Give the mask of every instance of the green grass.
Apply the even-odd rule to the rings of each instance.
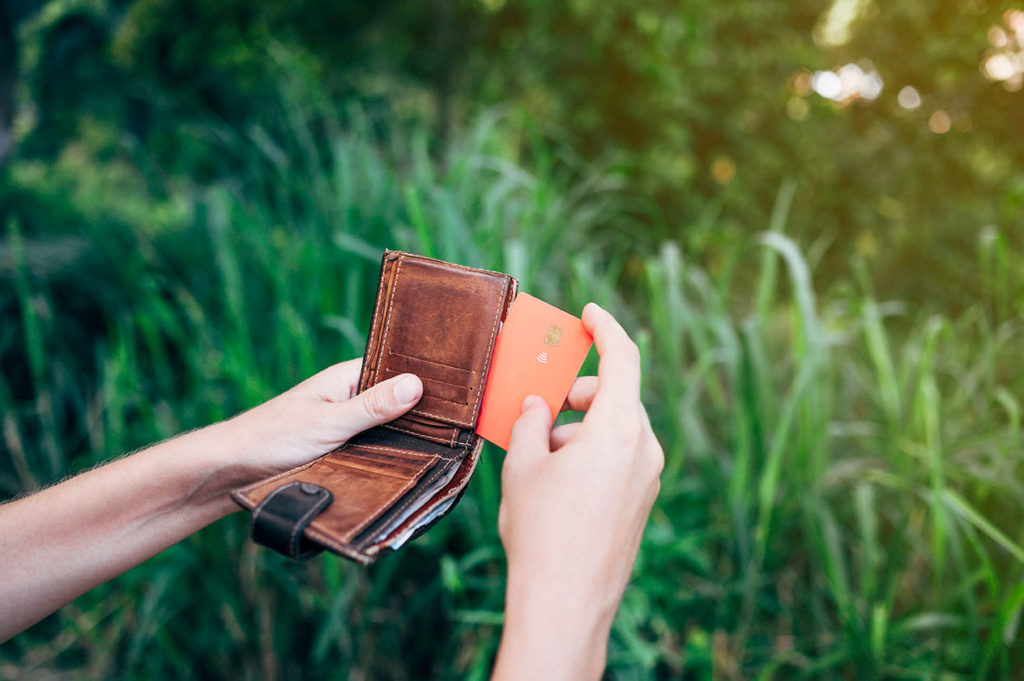
[[[1024,502],[1019,361],[1024,349],[1006,241],[988,232],[966,266],[980,268],[990,297],[956,319],[925,312],[872,291],[869,270],[855,264],[839,288],[816,291],[814,269],[784,229],[797,184],[783,184],[763,233],[738,243],[711,271],[675,242],[648,251],[630,232],[629,202],[612,177],[574,166],[571,154],[549,150],[502,116],[484,118],[437,158],[422,130],[375,132],[375,123],[356,111],[340,116],[299,90],[282,94],[281,117],[252,130],[190,129],[190,140],[232,170],[231,180],[201,187],[170,179],[162,192],[132,196],[76,192],[82,168],[12,168],[9,180],[29,194],[64,185],[83,219],[62,266],[41,267],[53,235],[9,221],[0,272],[0,405],[3,415],[0,484],[8,497],[181,431],[213,422],[274,395],[325,365],[360,354],[384,246],[513,273],[525,290],[572,311],[595,299],[619,315],[644,351],[646,405],[667,456],[662,490],[611,638],[610,679],[1011,679],[1024,659],[1019,627],[1024,600]],[[487,679],[500,634],[505,568],[496,528],[501,452],[488,448],[468,494],[449,518],[403,551],[366,570],[329,555],[298,566],[249,543],[242,514],[222,521],[70,605],[0,649],[0,678]]]

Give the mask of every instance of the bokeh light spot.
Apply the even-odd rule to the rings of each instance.
[[[811,84],[812,73],[802,68],[791,76],[789,83],[789,90],[793,93],[802,96],[809,96],[813,91]]]
[[[711,169],[711,175],[715,182],[721,185],[727,184],[735,178],[736,168],[734,163],[728,156],[720,156],[713,161]]]
[[[833,100],[839,100],[842,93],[842,86],[838,75],[831,71],[816,71],[811,78],[811,87],[822,97]]]
[[[1003,25],[990,26],[987,35],[991,48],[986,51],[980,66],[982,74],[990,81],[999,82],[1009,91],[1018,91],[1024,84],[1024,11],[1012,9],[1003,13]]]
[[[911,86],[905,86],[898,92],[897,99],[899,106],[908,110],[913,110],[919,108],[921,104],[921,97],[917,90]]]
[[[951,128],[951,119],[948,113],[943,110],[936,110],[930,117],[928,121],[928,127],[933,133],[940,134],[946,134]]]
[[[841,103],[847,103],[858,100],[875,100],[881,94],[883,87],[883,82],[880,76],[870,64],[860,65],[852,63],[848,63],[833,71],[817,71],[811,76],[810,81],[811,88],[822,97]]]

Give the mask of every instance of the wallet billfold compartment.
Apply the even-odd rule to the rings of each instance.
[[[517,281],[508,275],[462,266],[404,252],[388,251],[384,254],[376,301],[359,382],[359,392],[396,375],[409,372],[419,375],[424,386],[421,400],[402,417],[359,434],[339,448],[310,463],[232,492],[236,503],[253,512],[251,525],[253,540],[300,560],[325,548],[365,565],[396,549],[434,524],[456,504],[472,476],[484,441],[474,431],[497,333],[517,290]]]

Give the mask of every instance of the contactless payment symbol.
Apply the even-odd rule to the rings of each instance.
[[[547,333],[544,339],[545,343],[552,346],[557,346],[564,332],[562,328],[554,325],[551,325],[548,329]]]
[[[553,347],[558,345],[564,332],[562,328],[552,324],[548,329],[544,338],[544,343]],[[549,358],[547,352],[543,351],[536,356],[536,360],[543,364],[547,364]]]

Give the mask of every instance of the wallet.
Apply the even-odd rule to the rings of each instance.
[[[359,434],[337,449],[305,465],[232,492],[235,502],[252,512],[250,531],[255,541],[301,561],[325,549],[365,565],[397,549],[432,526],[454,507],[470,481],[484,441],[474,431],[498,330],[518,289],[518,281],[505,274],[467,267],[400,251],[384,252],[378,290],[358,386],[360,392],[388,378],[408,371],[421,377],[424,391],[419,402],[402,417]]]

